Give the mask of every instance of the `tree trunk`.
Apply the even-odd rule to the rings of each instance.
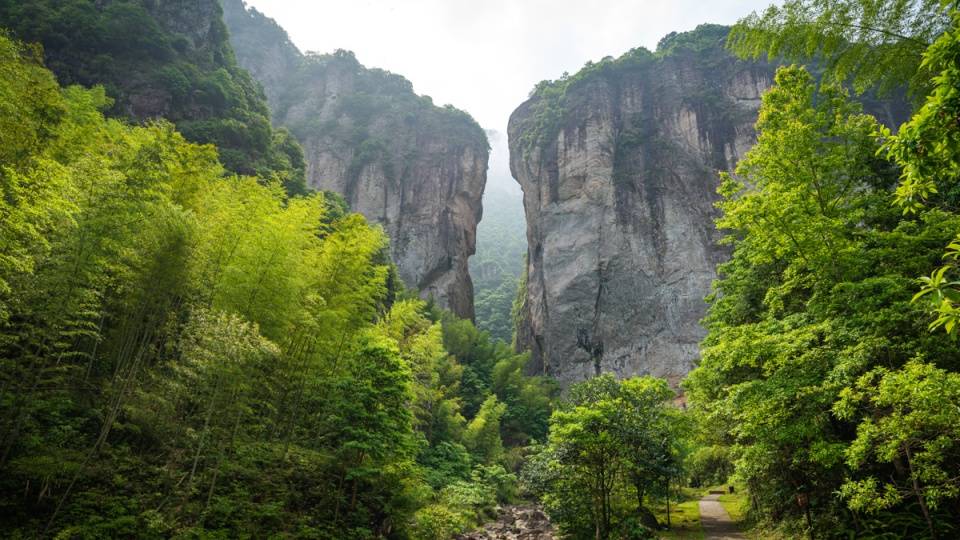
[[[671,523],[670,500],[670,482],[668,477],[667,484],[666,502],[667,518],[667,528],[671,527]]]
[[[923,495],[916,477],[912,464],[912,454],[909,446],[905,443],[903,445],[907,459],[907,464],[909,469],[913,492],[917,498],[921,508],[924,517],[926,521],[931,538],[935,540],[937,537],[934,528],[925,499]]]

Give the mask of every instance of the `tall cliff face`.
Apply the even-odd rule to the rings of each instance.
[[[519,346],[532,348],[536,367],[568,384],[607,371],[623,377],[650,374],[678,382],[693,366],[704,331],[699,324],[717,265],[726,257],[714,225],[718,170],[730,170],[755,140],[753,127],[762,92],[771,84],[773,69],[766,65],[736,61],[722,50],[723,28],[702,26],[697,32],[664,39],[657,55],[638,49],[621,58],[590,65],[574,77],[538,87],[533,97],[513,113],[510,122],[511,170],[523,189],[529,245],[526,292],[518,332]]]
[[[692,32],[666,36],[655,54],[642,49],[588,66],[575,76],[539,85],[532,97],[512,114],[509,127],[512,173],[523,188],[529,247],[526,285],[517,328],[518,347],[533,350],[533,368],[569,383],[607,372],[623,377],[651,374],[678,383],[694,366],[705,331],[700,325],[717,268],[729,253],[717,244],[721,234],[715,229],[718,171],[731,171],[755,141],[754,125],[763,93],[772,83],[775,67],[766,63],[737,61],[724,50],[727,28],[705,24]],[[881,101],[865,96],[864,109],[892,127],[907,117],[909,110],[904,100]]]
[[[307,163],[307,179],[309,186],[342,194],[354,210],[383,226],[391,238],[391,255],[404,282],[464,318],[474,318],[473,287],[466,263],[475,250],[477,225],[482,215],[481,201],[486,179],[489,148],[484,131],[465,113],[450,107],[436,107],[429,98],[416,95],[407,79],[381,70],[364,68],[351,53],[340,51],[331,55],[300,54],[277,24],[254,10],[245,8],[241,0],[223,0],[225,14],[239,62],[263,83],[273,111],[274,123],[289,128],[304,147]]]
[[[30,2],[0,0],[0,27],[10,29],[18,39],[43,44],[46,62],[62,84],[103,85],[115,102],[111,114],[136,121],[160,118],[171,120],[190,141],[217,144],[223,163],[234,172],[267,176],[277,172],[290,183],[302,183],[303,170],[297,170],[298,151],[282,135],[272,131],[265,97],[254,79],[236,64],[218,0],[34,0]]]

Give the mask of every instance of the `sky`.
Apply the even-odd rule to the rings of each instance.
[[[672,31],[690,30],[703,22],[730,24],[751,12],[765,8],[771,0],[313,0],[246,0],[248,4],[277,21],[301,50],[325,53],[338,49],[352,50],[363,65],[385,69],[410,79],[417,93],[431,96],[437,105],[451,104],[470,113],[489,132],[493,149],[488,185],[508,189],[515,185],[509,177],[505,132],[510,113],[526,99],[537,81],[559,78],[564,72],[576,73],[586,61],[619,55],[640,45],[654,51],[660,38]]]

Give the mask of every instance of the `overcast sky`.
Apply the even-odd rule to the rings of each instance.
[[[339,48],[353,50],[361,63],[399,73],[411,81],[417,93],[431,96],[437,105],[451,104],[470,113],[483,127],[504,133],[510,113],[526,98],[534,85],[541,80],[558,78],[564,71],[575,73],[586,61],[619,55],[639,45],[654,50],[660,38],[671,31],[689,30],[704,22],[729,24],[753,11],[765,8],[772,0],[303,0],[246,0],[251,5],[280,23],[300,50],[327,53]],[[504,141],[492,140],[491,183],[500,183],[505,172]]]

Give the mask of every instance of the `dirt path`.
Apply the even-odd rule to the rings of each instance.
[[[741,533],[726,511],[718,500],[719,495],[715,494],[711,494],[703,497],[699,502],[700,516],[702,528],[705,535],[705,540],[746,540],[748,537]]]

